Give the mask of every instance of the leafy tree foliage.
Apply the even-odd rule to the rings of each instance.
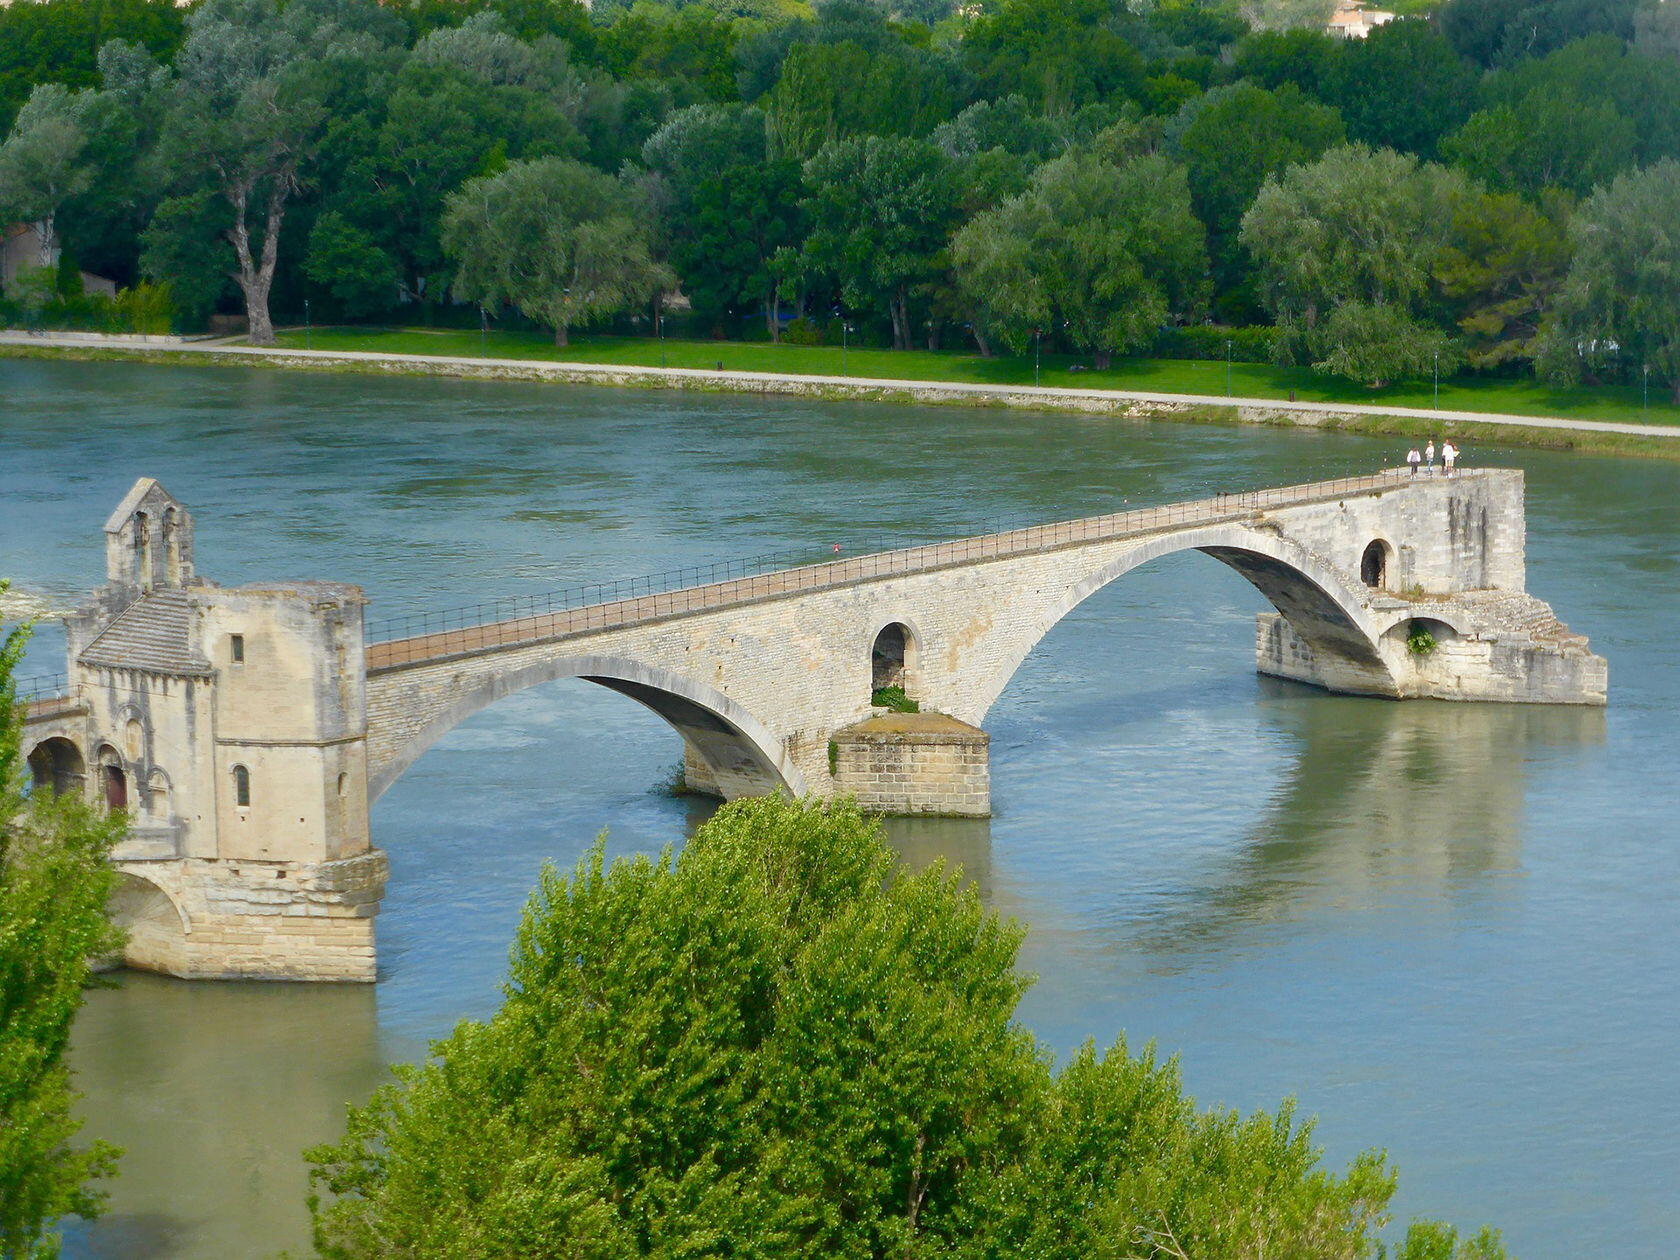
[[[1163,324],[1196,315],[1206,295],[1206,257],[1201,228],[1191,212],[1186,175],[1162,156],[1143,157],[1117,167],[1096,157],[1069,155],[1039,169],[1028,192],[975,219],[958,234],[952,249],[960,280],[993,332],[1016,351],[1028,347],[1036,334],[1062,330],[1071,343],[1093,354],[1101,367],[1113,356],[1146,345]]]
[[[1346,1260],[1371,1253],[1395,1180],[1379,1154],[1362,1155],[1342,1175],[1320,1168],[1310,1132],[1286,1104],[1276,1115],[1197,1111],[1184,1094],[1176,1065],[1117,1045],[1103,1056],[1086,1046],[1059,1075],[1013,1014],[1027,982],[1014,968],[1022,932],[985,911],[972,887],[947,870],[897,871],[878,827],[852,807],[765,798],[726,805],[678,854],[605,864],[599,846],[569,877],[547,870],[519,928],[502,1008],[487,1023],[466,1023],[351,1117],[344,1141],[315,1150],[317,1248],[327,1257],[670,1257],[725,1253],[746,1257],[1031,1256],[1062,1260],[1107,1256]],[[1446,1226],[1414,1226],[1401,1260],[1499,1260],[1495,1235],[1462,1241]]]
[[[884,56],[850,40],[831,45],[797,44],[782,63],[781,76],[766,102],[775,156],[802,161],[814,155],[824,144],[861,134],[923,136],[954,113],[956,96],[950,67],[935,58],[912,50]]]
[[[1372,31],[1364,40],[1348,40],[1335,61],[1334,100],[1342,112],[1350,139],[1375,147],[1387,147],[1425,157],[1434,157],[1439,139],[1462,125],[1474,106],[1475,73],[1428,23],[1412,19],[1391,22]]]
[[[51,251],[57,242],[55,225],[59,209],[66,201],[88,187],[93,177],[82,157],[89,141],[91,93],[70,91],[57,83],[37,85],[19,114],[10,134],[0,146],[0,222],[23,220],[35,223],[41,239],[40,266],[51,264]]]
[[[472,180],[448,199],[443,216],[442,248],[456,263],[455,292],[461,298],[491,309],[506,304],[555,329],[555,345],[565,346],[570,326],[591,322],[647,301],[674,278],[651,257],[646,229],[623,185],[603,173],[573,160],[550,158],[510,165],[501,173]]]
[[[1497,368],[1533,359],[1542,324],[1571,259],[1568,226],[1571,206],[1567,198],[1551,193],[1537,206],[1513,194],[1488,194],[1472,189],[1455,199],[1451,238],[1435,263],[1436,284],[1452,306],[1470,365],[1479,368]]]
[[[1239,290],[1249,269],[1238,239],[1242,217],[1266,179],[1290,166],[1312,162],[1345,140],[1345,131],[1338,111],[1308,100],[1291,84],[1272,91],[1245,84],[1232,89],[1199,112],[1177,141],[1186,164],[1194,208],[1208,230],[1215,274],[1221,290]]]
[[[1673,228],[1680,220],[1680,162],[1667,160],[1642,171],[1623,174],[1581,206],[1572,226],[1573,259],[1544,338],[1542,366],[1553,379],[1574,380],[1597,373],[1617,362],[1651,371],[1670,384],[1675,399],[1680,402],[1680,241]]]
[[[926,141],[901,137],[866,136],[827,144],[804,166],[809,193],[804,205],[811,229],[804,250],[811,267],[836,279],[848,305],[886,309],[891,318],[895,348],[908,348],[912,340],[909,307],[912,289],[933,279],[955,217],[957,189],[950,162],[939,149]]]
[[[1547,188],[1561,188],[1583,196],[1635,162],[1636,127],[1608,101],[1586,101],[1571,91],[1557,92],[1535,90],[1514,105],[1501,104],[1478,112],[1442,146],[1446,159],[1496,189],[1536,194]]]
[[[107,1144],[74,1145],[81,1126],[71,1113],[73,1098],[65,1056],[71,1024],[89,979],[89,959],[108,954],[118,944],[104,911],[115,877],[104,859],[124,827],[120,816],[100,817],[79,801],[40,792],[24,797],[22,733],[14,677],[28,631],[16,626],[0,637],[0,1257],[41,1260],[58,1254],[53,1226],[64,1216],[94,1217],[103,1209],[103,1195],[91,1183],[114,1174],[118,1151]]]
[[[122,41],[145,48],[152,55],[166,61],[173,56],[184,35],[183,10],[171,0],[101,0],[96,5],[83,0],[33,0],[0,8],[0,130],[9,129],[15,114],[37,84],[54,83],[75,89],[95,87],[100,81],[99,52],[109,42]]]
[[[1294,167],[1267,182],[1242,222],[1242,241],[1256,260],[1262,299],[1278,321],[1280,356],[1371,384],[1386,382],[1442,355],[1443,366],[1454,366],[1453,346],[1425,317],[1434,261],[1448,239],[1453,201],[1462,183],[1446,170],[1394,152],[1352,145],[1333,150],[1311,166]]]
[[[1646,0],[1448,0],[1439,14],[1440,29],[1461,54],[1484,67],[1511,65],[1524,59],[1544,56],[1574,41],[1598,33],[1610,33],[1623,42],[1632,38],[1635,16]]]
[[[1147,68],[1139,52],[1110,26],[1114,8],[1104,0],[1002,0],[996,9],[979,17],[970,27],[962,45],[968,65],[988,95],[1021,94],[1052,114],[1095,101],[1141,97]]]

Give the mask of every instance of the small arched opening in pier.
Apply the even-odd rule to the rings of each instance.
[[[875,636],[871,650],[871,686],[872,694],[896,687],[913,698],[915,690],[915,682],[917,645],[915,633],[904,622],[894,621],[881,628]]]
[[[50,790],[54,796],[80,793],[85,783],[86,771],[85,760],[76,745],[67,738],[54,736],[38,744],[28,754],[27,759],[34,791]]]
[[[1390,558],[1392,550],[1384,540],[1374,539],[1365,548],[1361,558],[1360,571],[1361,581],[1368,587],[1375,589],[1384,589],[1388,584]]]

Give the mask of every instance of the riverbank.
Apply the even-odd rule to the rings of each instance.
[[[1401,437],[1454,436],[1464,445],[1508,445],[1680,460],[1680,426],[1388,405],[1101,388],[778,372],[533,358],[403,353],[363,350],[244,346],[222,342],[160,347],[113,339],[105,343],[0,333],[0,356],[184,364],[199,363],[322,371],[528,381],[865,400],[900,404],[973,406],[1080,413],[1135,420],[1297,427]]]

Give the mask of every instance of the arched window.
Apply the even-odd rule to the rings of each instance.
[[[243,765],[235,765],[232,770],[234,787],[235,805],[239,807],[249,807],[251,802],[250,783],[250,774],[248,768]]]
[[[1388,545],[1379,539],[1371,541],[1364,551],[1361,559],[1360,576],[1364,584],[1373,588],[1384,588],[1387,584],[1387,570],[1389,551]]]
[[[169,815],[169,787],[167,777],[162,771],[153,769],[148,779],[146,808],[148,815],[155,819],[166,819]]]

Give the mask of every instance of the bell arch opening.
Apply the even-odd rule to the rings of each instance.
[[[82,753],[70,739],[55,736],[41,742],[28,753],[27,758],[33,791],[49,791],[55,796],[80,795],[84,789],[86,780],[86,766]]]

